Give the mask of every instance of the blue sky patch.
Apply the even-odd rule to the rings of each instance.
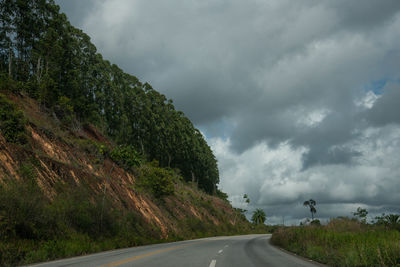
[[[385,85],[391,80],[388,78],[381,78],[383,79],[373,81],[368,85],[367,85],[364,87],[365,91],[371,91],[377,95],[382,95],[384,90]]]

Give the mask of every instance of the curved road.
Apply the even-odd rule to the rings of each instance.
[[[99,266],[106,267],[123,266],[170,267],[184,266],[195,267],[208,267],[261,266],[317,266],[312,262],[303,260],[299,258],[286,253],[269,244],[270,235],[243,235],[241,236],[216,237],[177,242],[152,245],[116,250],[72,258],[33,265],[32,266],[44,267],[67,266]]]

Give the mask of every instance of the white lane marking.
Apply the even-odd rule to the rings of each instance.
[[[223,250],[219,250],[218,252],[219,254],[223,252]]]
[[[216,263],[216,260],[212,260],[209,266],[210,267],[215,267]]]
[[[225,245],[225,248],[229,247],[229,245]]]

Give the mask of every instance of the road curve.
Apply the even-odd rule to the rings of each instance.
[[[179,266],[200,267],[219,267],[252,266],[256,267],[261,266],[317,266],[312,262],[303,260],[282,251],[269,244],[270,235],[244,235],[240,236],[216,237],[185,241],[152,245],[110,251],[44,263],[29,266],[42,267],[81,266],[112,267],[116,266],[155,267],[175,267]]]

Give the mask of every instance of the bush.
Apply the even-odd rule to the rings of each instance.
[[[27,141],[27,136],[25,132],[25,127],[26,121],[23,115],[22,111],[18,110],[15,105],[4,96],[5,95],[0,94],[0,131],[6,140],[8,142],[12,143],[25,144]]]
[[[16,92],[17,90],[17,82],[14,81],[10,78],[9,78],[8,74],[6,74],[4,73],[0,75],[0,90],[3,91],[9,91]]]
[[[0,190],[0,223],[2,226],[0,229],[0,235],[6,239],[24,238],[33,239],[39,239],[47,234],[48,226],[46,222],[45,207],[47,204],[47,200],[42,193],[39,187],[36,183],[33,170],[29,165],[23,165],[19,171],[23,179],[21,182],[11,181],[6,184],[3,184]]]
[[[73,105],[71,100],[65,96],[61,96],[60,98],[59,96],[58,103],[53,108],[54,111],[57,116],[65,126],[71,126],[73,123],[75,118],[74,113]]]
[[[217,188],[216,192],[216,196],[222,199],[223,200],[228,201],[228,195],[224,192]]]
[[[310,223],[310,225],[318,226],[322,225],[321,224],[320,220],[316,219],[312,220]]]
[[[120,145],[113,149],[110,154],[111,159],[117,163],[119,165],[125,169],[130,169],[133,167],[141,165],[143,163],[143,159],[140,155],[133,147],[134,146],[126,145]]]
[[[156,198],[160,198],[164,196],[173,194],[175,190],[175,182],[177,179],[177,175],[171,170],[158,167],[158,162],[155,161],[151,163],[141,167],[139,170],[139,176],[140,180],[139,182],[139,186],[143,187],[151,192]]]

